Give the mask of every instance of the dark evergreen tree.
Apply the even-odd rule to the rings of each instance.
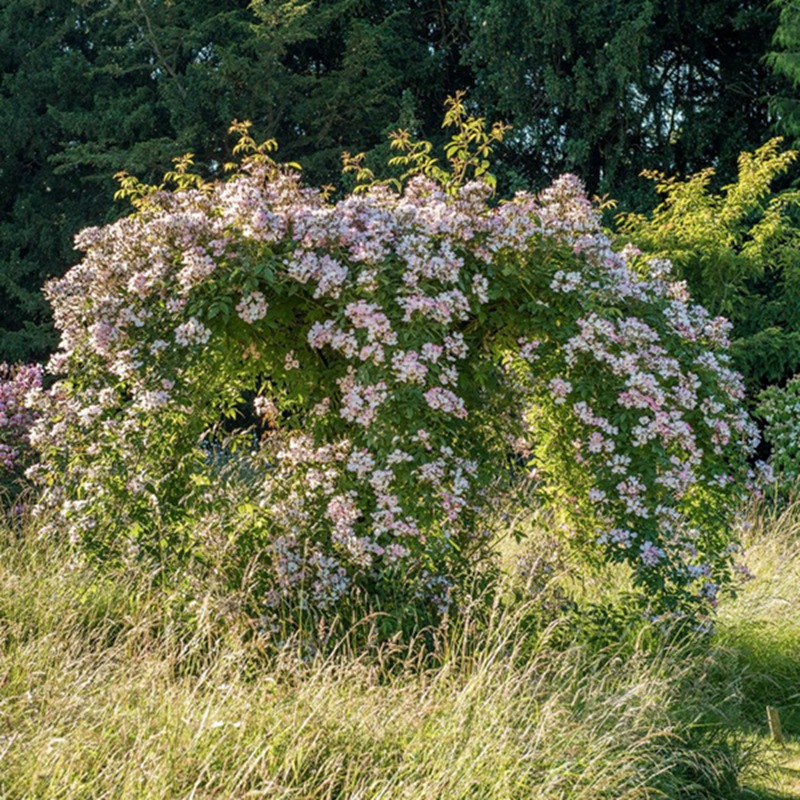
[[[790,138],[794,147],[800,144],[800,70],[800,5],[789,0],[775,0],[774,4],[779,10],[778,24],[772,41],[773,50],[767,55],[767,63],[776,75],[783,80],[779,90],[772,95],[770,106],[775,118],[775,127],[778,132]]]
[[[772,83],[763,59],[777,19],[775,11],[759,0],[716,0],[700,4],[686,0],[470,0],[469,11],[473,33],[466,57],[477,71],[475,98],[483,113],[502,117],[515,126],[505,152],[511,176],[523,183],[537,183],[565,169],[579,173],[591,191],[608,192],[631,207],[647,202],[639,195],[648,190],[637,175],[645,167],[686,174],[713,163],[722,181],[735,175],[737,153],[760,145],[768,135],[767,97]]]
[[[214,175],[229,157],[227,127],[233,119],[252,119],[255,138],[277,138],[280,159],[302,162],[311,184],[339,182],[341,151],[367,152],[367,163],[384,161],[388,131],[402,127],[437,142],[444,98],[466,88],[470,112],[515,126],[497,156],[501,191],[540,186],[564,169],[579,173],[592,191],[609,193],[629,208],[643,209],[653,190],[637,176],[644,167],[684,174],[712,164],[721,183],[734,177],[737,153],[757,147],[770,135],[766,99],[775,83],[763,61],[780,11],[759,0],[716,0],[698,5],[685,0],[403,0],[180,0],[5,0],[0,6],[0,119],[4,132],[0,145],[0,361],[43,357],[54,342],[39,289],[46,278],[60,273],[74,260],[71,239],[82,226],[106,222],[125,207],[109,205],[115,171],[126,170],[150,181],[169,167],[171,159],[191,150],[202,171]]]
[[[169,3],[138,0],[88,0],[78,3],[61,0],[7,0],[0,9],[0,60],[2,67],[0,114],[5,136],[0,141],[0,165],[4,188],[0,206],[0,361],[42,357],[54,342],[40,288],[45,278],[61,273],[75,258],[71,244],[74,233],[83,226],[108,221],[114,173],[123,168],[147,177],[161,173],[173,157],[197,144],[208,148],[210,136],[222,141],[226,124],[220,122],[237,103],[237,83],[230,81],[232,70],[215,38],[232,27],[247,28],[246,3]],[[209,119],[208,107],[214,107],[215,119]]]
[[[456,3],[446,1],[410,0],[389,3],[379,0],[317,0],[314,4],[280,0],[259,0],[253,7],[261,22],[257,35],[273,42],[282,70],[280,81],[286,92],[281,123],[268,130],[279,141],[282,155],[300,162],[312,181],[336,183],[339,179],[342,151],[387,151],[388,134],[399,127],[417,128],[416,133],[435,134],[440,130],[444,100],[459,89],[472,86],[472,72],[461,64],[465,30]]]
[[[312,183],[338,180],[342,150],[363,151],[385,148],[389,130],[418,123],[425,128],[441,118],[442,100],[470,79],[459,65],[460,44],[446,3],[418,0],[395,4],[330,0],[304,4],[293,0],[224,0],[220,2],[151,0],[7,0],[0,9],[0,116],[6,135],[0,143],[0,173],[4,187],[0,207],[0,361],[43,357],[54,342],[40,288],[45,278],[59,274],[74,260],[71,244],[75,232],[86,225],[105,222],[124,207],[108,209],[116,172],[124,169],[148,180],[163,172],[173,158],[191,150],[201,168],[213,175],[229,156],[226,129],[234,118],[252,120],[254,136],[279,139],[281,159],[302,161]]]

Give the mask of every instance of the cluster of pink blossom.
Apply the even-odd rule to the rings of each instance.
[[[450,390],[439,387],[432,387],[423,395],[428,406],[435,410],[440,410],[457,418],[464,419],[467,417],[468,413],[464,405],[463,400]]]
[[[397,351],[392,358],[392,367],[397,381],[424,384],[429,369],[421,359],[420,355],[414,351]]]
[[[386,384],[382,380],[374,384],[361,384],[355,378],[355,372],[349,372],[338,381],[342,402],[340,413],[343,419],[354,422],[367,428],[373,423],[380,407],[389,397]]]
[[[47,290],[63,340],[50,368],[68,375],[53,389],[69,412],[45,413],[37,434],[46,501],[65,509],[88,547],[100,535],[112,536],[119,518],[110,506],[127,486],[143,486],[140,516],[123,521],[146,537],[148,513],[163,520],[168,504],[172,515],[193,514],[175,476],[188,475],[186,497],[205,483],[190,474],[206,468],[196,452],[208,431],[248,393],[257,393],[256,412],[270,423],[258,449],[263,473],[257,497],[272,574],[267,601],[273,605],[295,595],[322,605],[334,603],[360,581],[372,585],[401,564],[404,580],[434,589],[439,607],[450,601],[449,581],[467,556],[485,550],[479,514],[493,503],[488,488],[509,441],[530,434],[539,472],[576,532],[575,538],[631,564],[640,583],[657,591],[710,598],[708,584],[724,582],[732,562],[728,550],[731,499],[756,433],[740,405],[742,387],[725,354],[727,326],[690,302],[684,287],[670,283],[666,266],[643,279],[629,263],[636,250],[614,251],[577,179],[566,175],[538,197],[522,193],[509,202],[491,206],[488,186],[473,181],[449,193],[428,178],[415,177],[398,193],[382,185],[332,204],[289,171],[252,159],[224,183],[151,195],[130,218],[79,235],[85,259]],[[162,435],[179,424],[182,435]]]
[[[176,342],[180,345],[189,346],[196,344],[204,344],[208,342],[211,336],[211,330],[192,316],[188,321],[177,326],[174,333]],[[141,362],[137,366],[142,367]]]
[[[248,323],[252,323],[265,317],[268,309],[268,304],[263,293],[259,291],[255,291],[245,297],[243,297],[236,307],[236,311],[242,320]]]

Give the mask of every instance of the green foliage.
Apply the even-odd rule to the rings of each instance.
[[[780,12],[771,44],[774,49],[766,55],[766,62],[776,75],[784,78],[784,83],[770,98],[770,108],[776,118],[776,128],[791,138],[795,146],[800,140],[800,99],[798,99],[798,87],[800,80],[800,10],[795,2],[788,0],[773,0],[772,7]]]
[[[793,189],[774,190],[773,184],[792,167],[798,155],[793,151],[781,151],[781,139],[773,139],[752,153],[740,154],[737,180],[716,192],[711,185],[715,170],[708,168],[686,179],[668,178],[657,172],[648,172],[663,202],[650,214],[621,214],[616,221],[621,240],[633,240],[647,255],[671,260],[674,277],[685,280],[693,296],[699,299],[712,313],[727,316],[733,324],[732,352],[738,369],[744,374],[751,397],[768,384],[783,382],[800,369],[800,230],[798,226],[800,191]]]
[[[636,176],[645,168],[686,174],[713,163],[724,180],[732,179],[737,153],[755,147],[771,133],[766,100],[775,82],[762,60],[777,22],[777,9],[759,0],[716,0],[699,4],[691,0],[616,1],[602,0],[473,0],[466,5],[470,29],[464,60],[475,70],[475,86],[471,93],[482,113],[509,121],[514,129],[502,154],[501,182],[530,187],[567,170],[576,172],[587,184],[590,192],[610,193],[628,208],[645,209],[652,203]]]
[[[715,670],[716,654],[707,635],[691,646],[662,645],[656,652],[635,644],[598,649],[569,641],[558,647],[551,635],[570,625],[561,615],[542,636],[522,625],[529,607],[498,607],[485,619],[470,618],[431,630],[432,653],[420,642],[375,644],[374,617],[363,619],[354,630],[318,629],[265,648],[257,620],[241,615],[241,597],[219,592],[212,573],[201,580],[188,573],[179,591],[154,583],[147,571],[99,571],[75,558],[73,552],[31,523],[0,527],[0,693],[3,752],[0,793],[10,798],[158,798],[190,795],[233,799],[260,794],[279,800],[320,797],[446,798],[450,800],[611,800],[738,800],[737,784],[747,766],[764,761],[737,725],[741,699],[736,671]],[[366,649],[353,646],[364,638],[373,643]]]
[[[504,135],[510,126],[494,122],[490,131],[486,131],[485,119],[472,117],[468,114],[465,104],[464,93],[460,91],[446,103],[446,112],[442,128],[455,127],[455,131],[444,148],[451,169],[440,168],[437,160],[430,155],[433,145],[427,141],[414,141],[405,129],[390,135],[392,149],[400,150],[403,154],[389,160],[389,166],[400,166],[409,168],[401,175],[401,182],[418,175],[426,175],[453,193],[469,180],[481,179],[494,190],[497,182],[495,177],[489,173],[490,163],[489,159],[494,145],[503,141]]]
[[[38,398],[43,417],[32,437],[43,458],[37,476],[61,529],[101,561],[141,559],[163,569],[226,553],[235,584],[248,572],[273,616],[283,607],[332,611],[361,594],[383,606],[441,615],[474,584],[489,552],[482,519],[498,495],[497,471],[514,446],[533,452],[541,497],[555,509],[565,539],[581,553],[630,566],[640,599],[654,613],[689,613],[713,604],[733,565],[732,516],[748,475],[746,461],[755,432],[740,404],[742,390],[724,349],[724,330],[677,285],[638,277],[599,227],[599,215],[574,177],[566,176],[538,197],[520,194],[511,202],[492,205],[485,160],[504,129],[470,117],[457,96],[446,121],[455,127],[446,170],[433,160],[433,144],[408,142],[409,178],[397,190],[381,182],[335,203],[301,184],[297,172],[272,160],[273,141],[258,146],[246,123],[237,124],[243,161],[224,181],[206,182],[193,175],[188,155],[155,187],[122,174],[122,192],[134,202],[136,212],[107,227],[81,232],[86,259],[47,289],[62,335],[62,350],[50,364],[63,378]],[[259,427],[225,438],[223,425],[245,414]],[[225,482],[247,474],[241,501],[231,501]],[[234,471],[223,474],[218,467],[218,451],[236,454]]]
[[[470,180],[480,180],[494,191],[498,180],[489,171],[493,147],[502,141],[509,126],[495,122],[487,132],[485,119],[473,117],[467,112],[464,91],[459,91],[445,102],[446,111],[442,128],[456,128],[449,141],[442,147],[449,166],[440,166],[440,159],[434,156],[435,145],[432,141],[415,139],[407,128],[391,132],[389,136],[391,149],[402,153],[387,160],[388,167],[404,168],[396,178],[377,178],[375,172],[365,165],[366,153],[352,155],[348,152],[343,153],[343,174],[354,173],[355,182],[352,191],[358,194],[380,185],[385,185],[401,191],[404,183],[416,176],[424,176],[434,181],[449,193],[454,194]]]
[[[785,386],[771,386],[759,395],[758,417],[765,423],[764,437],[771,446],[770,464],[779,476],[783,489],[787,491],[794,489],[800,474],[800,375],[787,382]]]

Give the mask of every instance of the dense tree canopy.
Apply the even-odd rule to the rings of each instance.
[[[0,162],[4,189],[0,201],[0,355],[11,360],[43,356],[55,344],[40,289],[45,278],[61,274],[76,259],[71,239],[82,226],[107,222],[123,210],[109,205],[115,171],[127,170],[148,179],[163,173],[172,159],[190,150],[203,173],[216,178],[230,153],[225,131],[233,119],[251,119],[257,136],[278,138],[283,159],[302,162],[309,181],[342,184],[339,168],[341,151],[367,152],[367,164],[384,160],[388,131],[404,127],[437,143],[442,101],[459,89],[465,89],[474,113],[513,124],[514,130],[497,156],[500,193],[542,186],[566,168],[577,173],[593,191],[608,192],[630,210],[640,210],[655,201],[651,188],[637,176],[643,168],[685,173],[713,165],[722,181],[734,176],[737,153],[754,149],[770,136],[769,97],[790,97],[795,74],[777,59],[773,67],[789,79],[781,89],[764,60],[781,17],[782,48],[791,52],[791,13],[755,0],[612,2],[608,0],[488,0],[403,0],[390,4],[372,0],[222,0],[215,2],[152,0],[6,0],[0,8],[0,118],[4,125]],[[778,121],[793,124],[786,105],[775,107]]]
[[[516,127],[508,159],[523,182],[539,182],[543,175],[569,170],[579,172],[593,191],[609,192],[633,205],[643,190],[637,175],[644,168],[686,173],[712,164],[720,166],[724,177],[734,174],[737,153],[761,144],[769,127],[766,98],[774,82],[762,61],[776,23],[776,13],[761,1],[723,0],[700,4],[678,0],[610,2],[606,0],[492,0],[488,3],[472,1],[473,32],[466,57],[476,70],[476,99]]]
[[[215,42],[210,33],[234,39],[236,29],[247,31],[240,3],[213,4],[193,3],[176,4],[102,1],[34,3],[16,0],[3,4],[0,21],[3,73],[0,108],[5,133],[2,144],[2,173],[5,190],[0,207],[0,258],[3,264],[0,304],[6,313],[0,347],[8,358],[40,353],[52,344],[39,291],[43,278],[60,272],[73,260],[72,237],[85,223],[106,219],[116,170],[127,169],[157,175],[180,150],[202,145],[212,153],[205,130],[219,128],[218,122],[238,108],[235,74],[257,86],[255,75],[244,73],[250,43],[243,39],[235,57]]]
[[[772,41],[773,49],[767,56],[767,61],[775,73],[788,79],[789,84],[771,98],[771,108],[780,121],[782,131],[796,140],[800,139],[800,99],[795,89],[800,81],[800,9],[797,4],[784,0],[776,0],[775,5],[780,11],[779,21]]]

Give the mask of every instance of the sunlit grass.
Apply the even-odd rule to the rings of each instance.
[[[800,623],[792,611],[800,594],[799,515],[792,510],[781,517],[755,513],[748,562],[759,577],[721,607],[716,637],[669,644],[642,627],[623,637],[593,637],[578,628],[569,592],[586,582],[588,596],[597,596],[599,579],[575,576],[575,567],[546,542],[506,548],[508,568],[521,550],[534,560],[516,576],[514,599],[432,632],[418,642],[356,647],[369,639],[369,618],[356,636],[330,636],[325,653],[294,637],[266,649],[251,621],[210,586],[201,591],[190,583],[169,590],[146,574],[99,572],[73,558],[67,549],[38,538],[36,525],[5,526],[0,548],[0,798],[403,798],[490,799],[539,798],[736,798],[741,770],[752,788],[780,779],[760,768],[778,760],[765,752],[763,705],[780,706],[788,739],[798,733],[795,700]]]

